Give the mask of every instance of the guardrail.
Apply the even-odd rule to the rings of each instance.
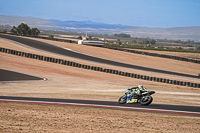
[[[200,60],[196,60],[188,58],[175,56],[169,55],[160,54],[154,53],[144,52],[142,51],[132,50],[120,48],[115,48],[107,47],[103,47],[109,49],[122,51],[127,52],[139,54],[151,56],[165,58],[177,60],[189,62],[196,63],[200,64]]]
[[[184,86],[199,88],[200,88],[200,84],[198,83],[187,82],[175,80],[163,78],[153,77],[145,75],[143,75],[132,73],[122,71],[111,69],[104,68],[100,67],[87,65],[78,63],[71,61],[61,59],[50,57],[40,55],[18,51],[10,49],[0,47],[0,52],[1,52],[5,53],[19,56],[28,58],[35,59],[43,61],[55,63],[59,64],[64,65],[75,67],[85,69],[102,72],[118,75],[127,77],[139,79],[151,81],[164,83],[177,85]]]

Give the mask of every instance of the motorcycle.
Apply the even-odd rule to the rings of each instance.
[[[155,93],[155,91],[148,91],[148,90],[144,88],[142,91],[140,89],[140,95],[139,95],[135,93],[133,97],[130,98],[134,99],[134,103],[140,103],[142,105],[148,105],[152,103],[153,99],[153,97],[151,95]],[[125,104],[127,101],[127,96],[130,92],[131,91],[127,89],[125,92],[125,95],[121,96],[118,101],[119,104]]]

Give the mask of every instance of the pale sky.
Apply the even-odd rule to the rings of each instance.
[[[72,20],[73,21],[90,21],[111,24],[118,24],[134,26],[147,27],[179,27],[196,26],[200,26],[200,0],[0,0],[0,15],[19,16],[29,16],[39,18],[50,19],[54,19],[64,21]]]

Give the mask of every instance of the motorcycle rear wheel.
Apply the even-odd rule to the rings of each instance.
[[[123,96],[119,98],[118,103],[121,104],[125,104],[127,99],[127,97],[128,96],[124,95]]]
[[[153,100],[153,98],[149,95],[145,96],[143,96],[140,101],[140,104],[143,105],[147,105],[151,104],[151,103]]]

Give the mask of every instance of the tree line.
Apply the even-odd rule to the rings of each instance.
[[[122,34],[114,34],[114,37],[120,37],[128,38],[132,37],[128,34],[120,33]]]
[[[39,34],[41,32],[36,28],[32,28],[32,29],[26,24],[22,23],[17,27],[13,26],[12,30],[11,28],[11,33],[16,34],[14,35],[27,36],[35,36]]]
[[[148,40],[144,40],[143,43],[144,44],[150,44],[155,45],[156,44],[156,40],[154,39],[146,39]]]

